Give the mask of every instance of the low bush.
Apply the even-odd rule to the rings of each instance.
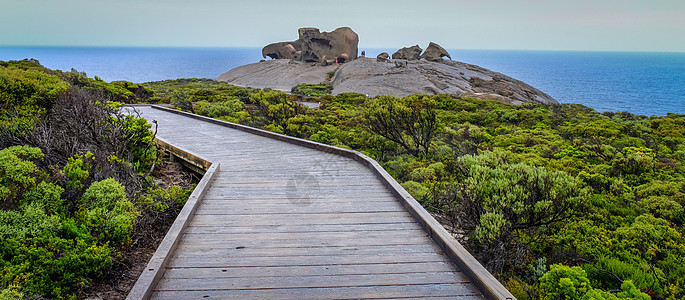
[[[313,96],[317,97],[331,94],[333,88],[331,84],[327,83],[313,84],[308,84],[304,83],[293,87],[291,90],[292,93],[307,96]]]

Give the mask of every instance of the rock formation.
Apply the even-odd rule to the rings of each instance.
[[[541,103],[558,103],[555,99],[527,84],[502,74],[473,65],[451,60],[436,62],[424,60],[404,61],[396,61],[397,65],[385,62],[380,62],[372,58],[362,57],[341,65],[322,66],[282,59],[272,60],[241,66],[223,74],[216,79],[220,81],[224,81],[234,85],[290,91],[293,86],[303,83],[315,84],[325,80],[328,72],[335,72],[335,76],[331,79],[334,94],[353,92],[365,94],[370,96],[389,95],[400,97],[416,94],[435,94],[444,93],[456,96],[490,99],[513,104],[521,104],[526,102]]]
[[[377,61],[380,62],[386,62],[388,61],[390,57],[388,53],[386,52],[381,52],[377,57]]]
[[[442,47],[436,43],[430,42],[424,53],[421,56],[421,58],[431,61],[442,61],[443,57],[447,57],[450,59],[452,59],[448,52]]]
[[[321,32],[316,28],[301,28],[298,30],[299,36],[298,40],[291,42],[282,42],[270,44],[266,46],[262,49],[262,54],[264,58],[269,57],[273,59],[293,59],[299,61],[320,63],[327,65],[337,62],[341,63],[349,61],[357,58],[359,37],[350,27],[342,27],[330,32]]]
[[[281,42],[277,43],[273,43],[266,46],[262,49],[263,58],[269,57],[273,59],[280,59],[278,58],[287,59],[292,59],[297,51],[299,51],[301,47],[299,43],[295,42]]]
[[[262,56],[274,59],[235,68],[219,76],[216,80],[239,86],[274,89],[289,92],[295,86],[303,83],[316,84],[328,79],[333,88],[333,94],[352,92],[365,94],[369,96],[389,95],[400,97],[416,94],[448,94],[458,97],[466,97],[493,100],[511,104],[534,103],[558,103],[555,99],[543,92],[525,83],[502,74],[481,67],[452,60],[448,52],[436,43],[430,42],[425,52],[417,45],[400,49],[391,56],[395,63],[388,63],[390,55],[384,52],[378,55],[376,59],[357,56],[359,37],[353,30],[347,27],[342,27],[330,32],[321,32],[316,28],[300,28],[298,40],[290,42],[281,42],[268,45],[262,49]],[[443,60],[447,56],[450,60]]]
[[[400,49],[392,55],[392,59],[398,59],[415,60],[419,60],[421,54],[423,50],[417,45],[416,45],[409,47],[405,47]]]

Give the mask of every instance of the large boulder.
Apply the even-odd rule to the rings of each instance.
[[[300,46],[298,42],[283,42],[273,43],[266,46],[262,49],[263,58],[269,57],[273,59],[292,59],[295,53],[300,50]]]
[[[400,49],[392,55],[392,59],[398,59],[415,60],[419,60],[421,54],[423,50],[417,45],[416,45],[409,47],[405,47]]]
[[[357,58],[359,37],[350,27],[342,27],[330,32],[321,32],[316,28],[302,28],[298,29],[299,36],[298,40],[291,42],[283,42],[270,44],[263,48],[262,52],[264,59],[268,56],[274,59],[292,59],[307,62],[314,62],[326,64],[332,62],[330,61],[343,63]]]
[[[287,44],[282,47],[278,49],[278,56],[285,59],[292,59],[297,51],[293,45],[294,44]]]
[[[381,52],[377,57],[377,61],[380,62],[386,62],[388,61],[390,57],[388,53],[386,52]]]
[[[436,43],[430,42],[424,53],[420,57],[429,61],[442,61],[443,57],[447,57],[451,60],[451,57],[447,51],[442,47]]]
[[[339,62],[344,62],[357,58],[359,37],[350,27],[342,27],[330,32],[321,32],[315,28],[303,28],[299,29],[299,40],[302,46],[302,60],[308,62],[322,62],[325,58],[330,59],[334,59]]]

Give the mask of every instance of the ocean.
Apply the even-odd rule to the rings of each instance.
[[[685,114],[685,53],[606,52],[526,51],[491,50],[470,50],[450,49],[449,52],[454,60],[477,65],[499,72],[527,83],[549,94],[560,102],[582,104],[601,112],[608,111],[623,111],[643,115],[665,115],[670,112]],[[45,67],[67,71],[74,69],[80,72],[86,72],[89,77],[97,76],[106,81],[124,80],[138,83],[179,78],[214,78],[235,67],[259,61],[261,57],[261,48],[131,48],[109,47],[0,47],[0,60],[7,61],[28,58],[38,59]],[[391,53],[397,49],[359,49],[365,51],[367,56],[374,57],[381,52]]]

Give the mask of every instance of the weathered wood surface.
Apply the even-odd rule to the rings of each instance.
[[[152,299],[235,298],[288,299],[439,297],[471,299],[483,298],[482,293],[466,274],[460,271],[423,228],[368,167],[354,159],[320,151],[148,107],[136,107],[142,116],[159,123],[158,136],[166,142],[183,148],[203,158],[221,165],[195,213],[181,235],[161,278],[153,288]]]

